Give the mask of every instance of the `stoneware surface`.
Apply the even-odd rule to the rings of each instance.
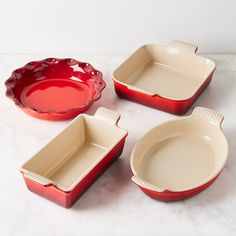
[[[236,235],[236,160],[235,156],[236,150],[236,111],[235,107],[236,95],[236,55],[207,55],[211,59],[215,60],[218,65],[211,84],[195,103],[193,106],[204,106],[224,114],[223,128],[230,144],[230,155],[226,167],[217,181],[209,188],[195,197],[184,201],[171,203],[159,202],[148,197],[129,181],[132,175],[129,162],[131,150],[136,142],[150,129],[156,125],[177,117],[176,116],[125,100],[118,98],[114,92],[111,77],[111,73],[128,55],[71,55],[0,55],[0,130],[1,163],[0,182],[0,235],[30,235],[55,235],[59,236],[64,235],[158,235]],[[15,107],[12,101],[5,97],[4,81],[8,78],[13,70],[32,60],[39,60],[48,57],[70,57],[83,61],[88,61],[104,73],[104,79],[107,84],[101,99],[93,104],[86,113],[93,114],[99,106],[103,106],[116,111],[121,114],[120,126],[129,132],[122,156],[105,173],[79,200],[71,209],[65,209],[30,192],[26,188],[19,170],[20,166],[48,142],[51,138],[65,127],[68,121],[56,122],[39,120],[31,117]]]

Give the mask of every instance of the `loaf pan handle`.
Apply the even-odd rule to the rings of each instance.
[[[223,115],[220,114],[210,109],[202,107],[195,107],[193,111],[191,116],[196,119],[204,119],[212,123],[217,126],[221,126],[221,122],[222,123],[224,118]]]
[[[187,52],[189,52],[196,53],[196,52],[198,48],[198,46],[194,45],[193,44],[181,41],[174,40],[172,43],[171,47],[183,50]]]
[[[107,109],[103,107],[101,107],[96,111],[95,116],[97,119],[103,120],[112,124],[115,125],[117,124],[120,118],[120,114],[117,113],[117,112]]]
[[[139,186],[143,188],[157,192],[164,192],[165,189],[161,187],[159,187],[155,185],[151,184],[147,182],[141,178],[137,176],[133,176],[132,178],[132,182],[133,182]]]
[[[34,181],[42,185],[46,186],[51,185],[55,185],[55,183],[48,179],[33,172],[29,171],[28,171],[24,173],[23,173],[25,177]]]

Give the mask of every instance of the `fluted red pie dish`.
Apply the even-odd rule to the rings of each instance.
[[[70,58],[64,59],[48,58],[40,61],[35,61],[28,63],[24,66],[14,71],[10,77],[5,83],[7,89],[6,92],[6,96],[13,100],[17,106],[21,108],[25,112],[37,118],[47,120],[64,120],[72,118],[85,111],[92,103],[100,98],[102,90],[105,88],[105,83],[102,78],[102,73],[94,68],[89,63],[81,62]]]

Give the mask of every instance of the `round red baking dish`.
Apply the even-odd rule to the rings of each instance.
[[[140,187],[145,193],[153,198],[165,201],[173,201],[180,200],[191,197],[205,189],[213,183],[219,175],[224,167],[228,157],[228,143],[226,138],[221,129],[221,124],[223,120],[223,116],[207,108],[197,107],[190,116],[165,123],[158,126],[149,131],[136,145],[131,156],[131,168],[134,175],[131,180]]]
[[[64,59],[48,58],[43,60],[30,62],[24,66],[12,72],[12,74],[9,79],[5,81],[6,89],[6,96],[13,100],[17,106],[21,108],[25,112],[36,118],[47,120],[65,120],[70,119],[87,110],[92,103],[100,98],[102,90],[105,88],[105,83],[102,77],[102,73],[94,68],[91,64],[79,61],[69,58]]]

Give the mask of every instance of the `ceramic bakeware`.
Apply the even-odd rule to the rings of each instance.
[[[194,195],[202,191],[212,184],[221,172],[226,162],[228,155],[228,143],[221,129],[221,124],[223,120],[223,116],[209,109],[197,107],[190,116],[165,123],[158,126],[150,131],[138,142],[133,151],[131,157],[131,168],[134,175],[131,180],[136,184],[148,195],[159,200],[170,201],[185,199]]]
[[[63,59],[49,58],[44,60],[31,62],[13,72],[11,76],[5,83],[7,88],[6,95],[14,101],[17,106],[27,113],[37,118],[48,120],[64,120],[72,118],[85,111],[92,103],[100,98],[101,92],[105,87],[105,83],[102,79],[102,73],[94,68],[88,63],[80,62],[70,58],[68,59]]]
[[[58,135],[47,145],[22,166],[21,171],[28,189],[38,194],[67,208],[71,207],[74,203],[83,193],[104,171],[115,159],[119,157],[122,152],[127,132],[119,128],[117,125],[120,115],[113,111],[108,110],[104,108],[99,108],[94,116],[82,114],[73,120],[65,130]]]
[[[174,41],[170,47],[168,47],[157,45],[145,45],[140,48],[132,55],[117,69],[112,74],[116,93],[121,97],[171,113],[176,114],[184,114],[210,82],[214,71],[216,67],[213,61],[197,55],[196,56],[197,46],[187,43],[178,41]]]

